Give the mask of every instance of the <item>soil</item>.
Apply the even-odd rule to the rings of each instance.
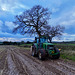
[[[8,46],[10,45],[6,46],[5,45],[3,46],[4,45],[0,46],[0,75],[75,75],[75,62],[69,61],[71,62],[67,61],[64,61],[64,60],[60,58],[56,60],[53,60],[49,58],[45,58],[47,59],[43,61],[40,60],[36,57],[31,56],[31,55],[30,51],[25,49],[26,48],[22,48],[14,46]]]

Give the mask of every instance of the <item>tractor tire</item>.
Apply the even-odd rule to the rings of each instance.
[[[52,59],[59,59],[60,56],[60,52],[57,47],[56,52],[57,53],[59,54],[55,55],[52,55]]]
[[[32,56],[36,57],[35,56],[35,52],[36,51],[32,50]]]
[[[55,59],[59,59],[60,55],[60,53],[56,54],[58,55],[52,55],[52,57],[50,58]]]
[[[45,50],[39,50],[38,55],[38,57],[40,60],[44,60],[45,58]]]
[[[32,46],[31,56],[32,55],[34,58],[36,55],[36,50],[35,46]]]

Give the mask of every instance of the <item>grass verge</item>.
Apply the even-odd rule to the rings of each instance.
[[[63,53],[62,51],[60,57],[66,60],[70,60],[75,61],[75,53],[71,54],[73,53],[69,53],[72,51],[67,51],[69,52],[65,51]]]
[[[30,46],[33,44],[22,44],[19,46],[26,46],[24,45]]]
[[[66,60],[70,60],[75,61],[75,45],[57,45],[57,48],[61,49],[60,53],[60,57]]]

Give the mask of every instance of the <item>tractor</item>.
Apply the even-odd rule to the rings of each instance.
[[[31,52],[32,56],[38,56],[39,59],[42,60],[46,58],[46,57],[50,57],[52,59],[58,59],[60,56],[60,52],[58,48],[56,48],[56,46],[54,44],[50,43],[50,37],[48,36],[42,36],[38,37],[35,37],[35,43],[32,44],[32,47]]]

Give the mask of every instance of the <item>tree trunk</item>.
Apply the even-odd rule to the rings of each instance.
[[[38,29],[38,27],[36,27],[36,31],[39,37],[40,35],[41,37],[41,33]]]
[[[52,37],[49,37],[50,43],[52,43]]]

